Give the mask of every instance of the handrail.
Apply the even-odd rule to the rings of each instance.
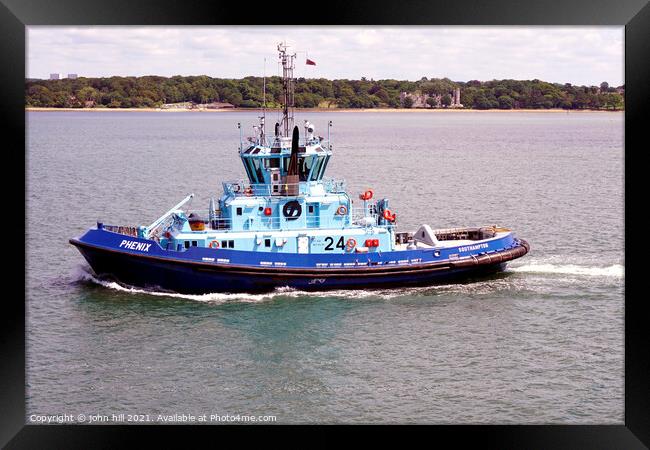
[[[347,228],[353,225],[366,226],[379,226],[381,217],[377,214],[365,214],[365,209],[361,207],[352,208],[349,215],[342,216],[342,220],[334,227],[330,225],[328,229],[342,229]],[[244,225],[241,231],[250,231],[263,232],[268,231],[291,230],[292,228],[282,227],[288,223],[280,217],[257,217],[250,221],[248,226]],[[207,218],[209,214],[209,210],[189,210],[188,215],[191,213],[197,214],[208,227],[200,231],[193,231],[193,233],[200,233],[204,234],[213,232],[232,231],[233,220],[230,218],[218,218],[212,221]],[[102,229],[127,236],[138,237],[147,237],[145,236],[139,236],[138,227],[102,224]],[[316,229],[321,228],[321,217],[305,217],[306,227]],[[381,223],[382,226],[392,227],[395,224],[389,223]],[[148,238],[158,241],[161,237],[157,235]],[[363,222],[364,219],[369,219],[369,221]]]
[[[249,146],[254,145],[268,147],[270,148],[275,146],[276,142],[280,142],[280,148],[291,149],[291,137],[278,137],[274,136],[266,138],[265,142],[261,142],[258,136],[250,136],[245,139]],[[310,138],[304,137],[299,139],[299,146],[305,146],[319,144],[324,149],[331,151],[330,139],[318,137]],[[241,143],[243,144],[244,140],[242,139]],[[244,148],[242,145],[242,151]]]
[[[231,231],[235,222],[239,225],[237,230],[246,231],[265,231],[292,230],[297,228],[292,228],[285,218],[278,216],[257,216],[245,218],[241,220],[221,217],[211,220],[209,218],[210,210],[188,210],[187,215],[192,213],[199,217],[203,223],[210,227],[206,228],[202,232],[227,231]],[[333,224],[329,222],[328,228],[341,229],[355,225],[364,227],[375,226],[385,226],[391,228],[396,224],[384,220],[380,214],[371,212],[366,208],[362,207],[354,207],[347,213],[340,216],[341,220]],[[308,228],[321,228],[323,225],[323,216],[306,216],[304,224]]]
[[[101,229],[102,229],[116,233],[134,237],[138,237],[138,228],[131,226],[123,226],[113,225],[101,224]]]
[[[251,183],[247,180],[239,179],[241,180],[227,181],[222,183],[224,193],[237,197],[250,196],[289,196],[296,192],[300,195],[309,193],[309,187],[322,185],[325,191],[329,193],[346,193],[345,180],[325,179],[318,181],[305,181],[297,183],[284,183],[280,182],[274,183]]]
[[[366,207],[353,207],[348,213],[342,216],[340,222],[336,226],[328,225],[329,229],[343,229],[354,225],[367,227],[372,226],[379,226],[394,227],[395,223],[385,222],[379,214],[371,212]],[[285,230],[293,230],[284,218],[276,216],[270,217],[260,216],[249,218],[243,222],[242,231],[255,231],[259,232]],[[206,233],[224,231],[232,231],[233,219],[220,217],[212,220],[209,219],[210,210],[187,210],[187,216],[193,213],[199,217],[203,223],[210,226],[201,231],[193,231],[197,233]],[[139,237],[146,237],[159,241],[161,233],[152,233],[148,236],[140,236],[138,227],[102,224],[101,227],[105,230],[128,236]],[[306,228],[321,229],[322,221],[320,216],[306,216],[305,221]],[[467,229],[447,229],[446,231],[467,231]]]
[[[283,217],[273,216],[274,217],[261,216],[256,217],[251,217],[243,220],[242,231],[288,230],[295,229],[287,226],[290,225]],[[234,222],[242,223],[231,218],[218,218],[211,221],[208,218],[209,211],[205,210],[193,210],[188,213],[193,213],[201,217],[202,222],[210,227],[202,230],[208,232],[213,231],[232,230],[232,226]],[[307,216],[305,219],[305,224],[307,228],[320,228],[322,225],[321,217],[317,216]],[[351,225],[352,221],[351,216],[341,216],[342,220],[333,227],[327,228],[344,228]]]

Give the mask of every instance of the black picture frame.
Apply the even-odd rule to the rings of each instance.
[[[4,156],[5,167],[18,176],[20,166],[27,178],[25,155],[17,151],[21,146],[25,150],[25,108],[24,101],[26,25],[209,25],[254,24],[263,19],[265,24],[418,25],[625,25],[625,191],[629,196],[636,188],[631,181],[642,167],[639,163],[634,168],[632,160],[643,154],[650,98],[650,6],[646,0],[541,0],[526,2],[511,0],[457,0],[453,2],[391,2],[365,1],[352,3],[334,0],[315,8],[315,4],[293,3],[269,4],[254,13],[239,2],[152,0],[115,0],[107,3],[97,0],[0,0],[0,51],[2,55],[0,78],[3,141],[14,143]],[[645,264],[635,264],[632,259],[640,250],[626,252],[625,277],[625,417],[623,425],[591,426],[554,425],[436,426],[425,430],[435,436],[434,443],[446,437],[457,443],[479,442],[482,447],[517,448],[646,448],[650,443],[648,345],[648,327],[644,296],[633,294]],[[164,440],[170,446],[172,434],[180,438],[194,435],[196,427],[122,426],[41,426],[25,425],[25,291],[18,289],[16,295],[5,296],[3,304],[2,349],[0,408],[2,416],[0,428],[0,444],[9,448],[98,448],[122,446],[141,433]],[[628,220],[637,211],[627,199],[625,210],[625,235],[628,246],[633,237],[642,235],[642,221]],[[320,437],[336,442],[327,429],[309,429],[308,439],[313,442]],[[12,266],[16,273],[11,279],[24,279],[29,268],[22,270],[12,257]],[[204,431],[220,433],[228,427],[199,427]],[[23,211],[26,225],[27,213],[24,195],[23,206],[17,206],[14,211]],[[256,430],[273,431],[283,427],[259,426]],[[14,192],[19,180],[12,182]],[[623,230],[609,230],[619,234]]]

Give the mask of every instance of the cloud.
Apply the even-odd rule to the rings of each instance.
[[[455,81],[502,79],[540,79],[553,82],[594,85],[604,80],[615,86],[624,83],[623,27],[549,27],[479,26],[469,27],[411,26],[389,27],[313,26],[290,27],[282,26],[165,27],[161,26],[139,27],[61,27],[29,26],[27,38],[27,77],[47,78],[50,72],[76,73],[81,76],[200,75],[235,78],[251,75],[263,75],[266,57],[266,74],[277,74],[276,43],[285,40],[298,54],[296,76],[358,79],[363,76],[376,79],[390,78],[416,80],[422,77],[448,77]],[[308,54],[318,65],[305,67],[301,62]]]

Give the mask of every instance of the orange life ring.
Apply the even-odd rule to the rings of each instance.
[[[355,239],[353,238],[349,238],[346,243],[346,250],[349,251],[350,251],[355,248],[357,243]]]
[[[209,245],[209,248],[214,249],[219,248],[219,242],[216,240],[212,240]]]
[[[366,201],[372,199],[374,193],[373,193],[372,189],[368,189],[368,190],[361,194],[359,196],[360,199]]]
[[[345,205],[341,205],[337,208],[336,213],[338,215],[343,215],[347,214],[347,208]]]
[[[244,193],[247,196],[251,196],[253,195],[253,191],[251,187],[249,186],[245,188]]]
[[[387,209],[383,211],[383,218],[390,222],[394,222],[396,219],[396,215],[393,213],[388,209]]]

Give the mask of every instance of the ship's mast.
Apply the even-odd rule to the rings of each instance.
[[[278,44],[279,57],[283,68],[283,76],[282,81],[284,97],[283,98],[283,115],[282,124],[284,133],[284,137],[289,137],[289,131],[293,128],[294,120],[294,84],[293,73],[296,54],[288,55],[286,51],[288,47],[285,42]]]
[[[259,117],[260,121],[260,145],[266,145],[265,130],[265,126],[266,104],[266,58],[264,58],[264,63],[263,86],[263,98],[262,115]]]

